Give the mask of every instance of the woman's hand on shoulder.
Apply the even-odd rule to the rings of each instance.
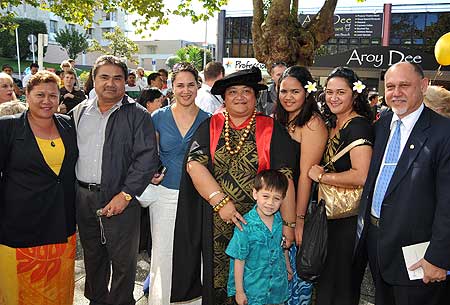
[[[242,215],[236,210],[235,205],[230,199],[227,204],[222,207],[218,212],[222,220],[228,224],[233,224],[237,226],[240,231],[242,231],[242,223],[247,225],[247,223]]]

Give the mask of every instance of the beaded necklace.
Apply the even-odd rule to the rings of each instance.
[[[226,149],[229,153],[231,155],[237,154],[243,146],[244,142],[248,136],[254,120],[255,120],[256,114],[256,110],[255,110],[248,124],[245,128],[244,133],[241,137],[235,149],[231,149],[230,138],[229,115],[227,111],[224,112],[225,121],[224,125],[225,131],[225,145]]]

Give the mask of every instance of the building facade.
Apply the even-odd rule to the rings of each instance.
[[[333,67],[337,65],[345,65],[354,69],[365,81],[371,89],[382,92],[384,85],[383,81],[384,73],[389,66],[399,61],[411,61],[420,64],[424,69],[427,77],[435,79],[433,84],[442,85],[450,89],[450,69],[443,67],[440,75],[437,73],[438,65],[434,57],[434,46],[439,37],[450,31],[450,4],[435,4],[385,5],[381,4],[377,6],[366,6],[343,8],[336,7],[334,21],[335,36],[317,50],[314,63],[310,68],[313,75],[323,84],[326,77]],[[238,69],[258,63],[253,57],[252,36],[251,31],[252,11],[240,11],[238,12],[226,12],[223,22],[224,31],[223,36],[223,63],[231,69]],[[304,10],[299,12],[299,22],[305,25],[313,18],[320,8]],[[390,24],[386,24],[386,20],[390,20]]]

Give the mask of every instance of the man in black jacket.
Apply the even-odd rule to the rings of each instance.
[[[73,109],[72,113],[77,129],[77,138],[80,153],[76,168],[78,182],[77,197],[77,220],[81,243],[83,247],[86,272],[85,295],[90,301],[90,305],[105,304],[129,305],[135,303],[133,292],[138,252],[140,221],[140,206],[136,199],[144,190],[157,170],[158,161],[156,139],[150,115],[143,107],[128,99],[125,93],[125,82],[127,74],[127,66],[114,56],[100,56],[93,67],[93,75],[97,98],[83,102]],[[108,289],[111,267],[112,271],[111,287]]]

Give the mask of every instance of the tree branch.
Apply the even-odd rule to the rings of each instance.
[[[326,0],[324,4],[320,10],[311,22],[306,26],[306,30],[312,33],[314,37],[315,41],[315,45],[321,45],[329,40],[328,39],[334,36],[334,28],[333,23],[334,15],[335,7],[336,9],[337,0]]]

